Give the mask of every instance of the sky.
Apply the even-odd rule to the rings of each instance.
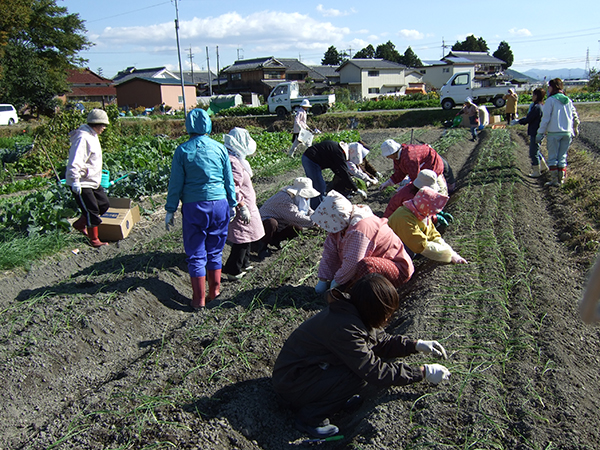
[[[130,65],[139,69],[164,66],[173,71],[179,71],[175,20],[178,15],[181,62],[184,70],[206,70],[208,66],[214,72],[232,64],[237,60],[264,57],[296,58],[308,65],[319,65],[327,48],[333,45],[340,52],[345,51],[352,55],[369,44],[374,46],[391,41],[402,55],[409,45],[422,61],[439,60],[453,44],[471,34],[486,40],[491,55],[503,40],[508,43],[515,57],[512,69],[522,72],[532,69],[587,68],[600,68],[600,24],[597,19],[600,12],[599,0],[580,0],[572,5],[563,1],[560,8],[553,3],[534,0],[516,2],[469,2],[430,0],[425,2],[363,0],[330,1],[316,0],[289,1],[191,0],[106,0],[57,0],[57,5],[66,7],[69,13],[77,13],[85,23],[87,39],[95,45],[80,53],[91,70],[110,79]]]

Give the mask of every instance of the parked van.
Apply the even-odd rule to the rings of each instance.
[[[13,105],[7,104],[0,104],[0,125],[13,125],[19,122],[17,113]]]

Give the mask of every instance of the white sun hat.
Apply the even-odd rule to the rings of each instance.
[[[397,143],[396,141],[392,139],[387,139],[389,140],[384,141],[381,146],[381,151],[383,156],[386,157],[395,153],[401,149],[401,144]]]
[[[308,99],[304,99],[301,103],[300,106],[304,108],[311,108],[312,106],[309,100]]]
[[[308,199],[316,197],[320,195],[320,194],[317,190],[313,188],[312,181],[310,178],[304,177],[299,177],[293,180],[293,184],[280,189],[290,194]]]

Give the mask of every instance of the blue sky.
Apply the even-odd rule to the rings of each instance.
[[[512,69],[524,72],[532,68],[544,69],[585,68],[588,49],[590,66],[600,68],[600,24],[597,19],[600,8],[598,0],[580,0],[574,4],[563,3],[560,8],[553,3],[533,0],[519,2],[465,2],[430,0],[426,2],[368,1],[317,1],[307,0],[292,2],[221,0],[223,1],[178,0],[181,58],[185,71],[190,69],[190,47],[195,70],[207,70],[207,46],[210,69],[216,71],[218,47],[220,69],[238,60],[267,56],[297,58],[306,64],[319,64],[327,48],[331,46],[354,53],[369,44],[375,46],[391,40],[402,54],[410,45],[421,60],[439,60],[442,56],[442,44],[451,45],[471,34],[484,38],[493,54],[502,40],[507,41],[516,57]],[[58,6],[65,6],[70,13],[78,13],[85,22],[88,39],[95,44],[90,50],[82,52],[81,56],[89,60],[89,68],[111,78],[119,71],[129,66],[140,68],[165,66],[178,71],[177,45],[174,22],[176,15],[175,2],[167,0],[90,1],[86,0],[57,0]]]

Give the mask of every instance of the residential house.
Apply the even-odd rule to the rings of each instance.
[[[385,95],[403,95],[408,87],[409,83],[417,83],[422,81],[422,77],[418,70],[414,69],[409,69],[404,65],[382,59],[361,59],[353,58],[345,61],[337,70],[340,74],[340,85],[347,87],[350,91],[351,98],[358,100],[375,98]]]
[[[127,68],[124,70],[117,73],[113,78],[113,82],[117,84],[121,83],[130,79],[139,77],[142,78],[179,78],[179,76],[169,70],[165,67],[148,68],[142,69],[138,69],[132,66]]]
[[[132,109],[142,106],[146,108],[151,108],[164,103],[168,106],[176,110],[183,110],[183,102],[181,79],[171,77],[167,78],[135,77],[125,79],[116,85],[117,97],[117,103],[120,108],[127,108]],[[184,82],[185,98],[186,108],[189,110],[196,106],[196,86],[191,83]]]
[[[194,84],[196,86],[197,96],[205,96],[210,95],[211,89],[211,83],[214,90],[215,83],[217,76],[211,70],[210,74],[208,71],[183,71],[183,77],[186,83]],[[175,77],[179,79],[179,76]]]
[[[116,98],[116,91],[112,80],[103,77],[95,73],[88,68],[80,69],[75,68],[68,70],[67,81],[71,87],[69,92],[59,98],[65,103],[90,102],[100,102],[103,106],[114,102]]]
[[[328,65],[320,65],[318,66],[308,66],[314,71],[319,73],[325,79],[324,84],[328,86],[334,86],[340,84],[340,73],[336,69],[340,66]]]

